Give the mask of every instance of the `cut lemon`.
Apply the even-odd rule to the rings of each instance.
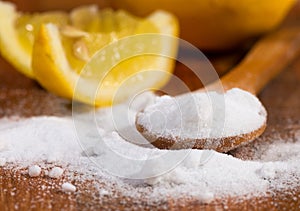
[[[149,88],[154,89],[161,87],[168,81],[174,66],[174,60],[170,58],[175,56],[177,48],[177,39],[173,37],[178,35],[178,26],[176,18],[167,12],[158,11],[145,18],[137,18],[123,11],[114,11],[107,9],[100,11],[96,11],[94,7],[92,12],[87,13],[83,10],[77,10],[72,12],[71,17],[72,26],[59,27],[54,24],[45,24],[41,26],[40,30],[35,39],[32,55],[32,66],[35,77],[42,86],[48,90],[58,95],[86,103],[99,106],[108,106],[114,103],[118,103],[126,99],[130,96],[141,91]],[[85,18],[77,18],[81,16]]]
[[[34,78],[31,66],[31,58],[32,48],[34,40],[34,35],[38,32],[39,28],[42,23],[52,22],[52,23],[64,25],[68,23],[69,19],[67,13],[61,12],[49,12],[38,14],[32,14],[30,15],[21,13],[16,11],[14,4],[7,2],[0,1],[0,51],[3,57],[6,59],[18,70],[29,77]]]

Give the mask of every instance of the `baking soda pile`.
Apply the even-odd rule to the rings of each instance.
[[[224,94],[220,94],[215,92],[203,93],[196,93],[192,95],[189,94],[178,97],[163,96],[157,99],[156,103],[146,108],[143,112],[138,115],[137,123],[147,130],[158,137],[175,139],[178,137],[182,137],[182,139],[205,139],[210,138],[219,139],[223,137],[229,137],[249,133],[258,129],[266,123],[266,111],[258,99],[248,92],[236,88],[228,91]]]
[[[105,108],[94,111],[85,111],[79,112],[73,117],[38,117],[23,119],[1,119],[0,124],[0,162],[2,166],[9,165],[17,165],[27,167],[29,175],[39,176],[45,165],[49,164],[60,165],[48,172],[48,176],[55,179],[63,176],[70,177],[75,170],[80,177],[73,176],[75,180],[79,180],[83,182],[92,178],[106,184],[107,190],[99,189],[100,195],[110,195],[112,189],[119,191],[125,196],[136,198],[140,197],[147,198],[149,201],[163,199],[169,196],[173,198],[194,197],[207,203],[216,198],[229,195],[260,195],[271,189],[275,190],[285,188],[284,184],[288,181],[289,185],[298,183],[294,176],[300,175],[300,171],[297,167],[300,159],[297,153],[286,160],[278,160],[274,161],[266,159],[276,155],[281,148],[274,145],[276,149],[269,151],[264,159],[257,161],[244,161],[233,157],[229,155],[207,150],[182,150],[174,151],[140,147],[125,140],[118,131],[131,131],[134,126],[136,113],[148,104],[153,102],[154,97],[150,94],[146,93],[130,106],[125,103],[112,108]],[[262,119],[260,113],[261,107],[253,106],[253,116],[248,118],[255,118],[252,123],[261,124]],[[60,187],[66,192],[81,192],[76,186],[67,181]],[[240,132],[241,128],[234,132],[232,126],[236,126],[233,118],[227,129],[231,133]],[[233,107],[234,111],[225,112],[236,112],[236,117],[244,117],[238,108]],[[253,102],[250,98],[250,106],[246,109],[251,110]],[[234,92],[240,92],[236,90],[228,93],[237,97]],[[300,144],[294,143],[291,147],[300,146]],[[126,113],[125,117],[119,114]],[[253,129],[254,124],[248,128]]]

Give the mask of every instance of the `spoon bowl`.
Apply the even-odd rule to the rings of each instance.
[[[218,151],[227,151],[240,144],[258,137],[264,130],[266,126],[267,113],[264,107],[258,99],[250,93],[240,89],[235,88],[222,93],[218,93],[213,91],[188,94],[175,97],[165,96],[158,98],[154,104],[147,107],[141,112],[137,114],[136,123],[137,128],[143,135],[143,136],[155,146],[162,149],[186,149],[190,148],[205,149],[212,149]]]

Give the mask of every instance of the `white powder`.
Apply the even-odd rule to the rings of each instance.
[[[167,96],[157,97],[156,102],[152,105],[148,106],[143,112],[138,114],[137,123],[158,137],[177,139],[178,141],[181,136],[181,140],[188,139],[198,139],[230,137],[249,133],[258,129],[266,123],[266,112],[263,106],[255,96],[238,88],[235,88],[228,91],[224,94],[214,92],[187,94],[177,97],[173,97]]]
[[[76,187],[70,183],[66,182],[67,183],[63,183],[62,186],[62,190],[65,192],[75,192],[76,191]]]
[[[48,176],[51,178],[57,178],[61,177],[62,173],[63,175],[64,170],[62,168],[58,167],[55,167],[53,168],[48,172]]]
[[[0,158],[0,167],[5,165],[6,163],[6,158]]]
[[[0,134],[0,142],[5,147],[1,151],[1,157],[5,157],[7,162],[28,161],[45,161],[49,162],[49,158],[60,161],[68,160],[69,161],[75,157],[79,157],[82,151],[77,143],[76,135],[72,126],[72,120],[67,118],[45,117],[39,117],[37,118],[27,119],[11,122],[7,128],[2,130]]]
[[[94,111],[84,110],[75,115],[74,118],[42,117],[14,120],[0,119],[0,142],[2,146],[0,153],[0,157],[6,159],[6,165],[15,165],[26,166],[35,164],[44,165],[58,165],[65,169],[66,178],[73,175],[73,179],[82,181],[89,180],[98,181],[105,184],[105,190],[121,191],[123,195],[135,198],[142,197],[150,201],[170,198],[178,198],[191,196],[208,203],[215,198],[224,196],[263,195],[268,191],[285,187],[283,184],[298,184],[298,180],[294,180],[300,173],[298,166],[300,159],[298,155],[290,156],[288,160],[284,159],[275,161],[265,158],[261,161],[245,161],[223,154],[208,150],[179,150],[175,151],[141,147],[125,141],[120,131],[133,131],[135,115],[141,108],[151,101],[147,98],[145,103],[140,102],[131,108],[124,104],[111,108],[105,108]],[[76,187],[69,183],[65,183],[61,186],[63,191],[76,191]],[[281,148],[270,147],[268,158],[272,157],[276,151],[279,155]],[[99,195],[106,195],[103,186],[99,185]],[[289,150],[283,147],[283,155],[288,156],[284,152]],[[287,145],[286,148],[292,148],[295,146]],[[75,176],[71,172],[76,172]]]
[[[278,166],[280,166],[280,163],[279,163],[276,165],[275,166],[273,162],[267,162],[269,163],[264,163],[262,167],[261,168],[260,170],[259,168],[258,174],[262,176],[263,178],[268,179],[274,179],[276,177]],[[281,170],[283,170],[282,168]]]
[[[109,195],[109,191],[105,190],[106,189],[101,189],[99,192],[99,193],[101,196],[105,196]]]
[[[32,165],[34,166],[30,166],[28,169],[28,173],[30,177],[38,177],[41,173],[41,168],[37,165]]]

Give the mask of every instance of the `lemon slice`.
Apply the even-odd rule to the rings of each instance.
[[[63,12],[49,12],[38,14],[32,14],[30,15],[17,12],[14,4],[7,2],[0,1],[0,51],[3,57],[6,59],[18,70],[29,77],[34,78],[31,66],[31,58],[32,48],[34,40],[34,35],[38,32],[39,28],[42,23],[52,22],[52,23],[65,25],[69,22],[68,14]]]
[[[131,95],[145,89],[162,87],[168,80],[174,67],[174,60],[167,57],[174,57],[177,49],[177,43],[174,37],[178,35],[178,26],[176,18],[167,12],[158,11],[143,19],[135,17],[123,11],[114,11],[108,9],[97,12],[96,10],[84,15],[85,19],[77,18],[83,15],[84,11],[76,10],[71,15],[71,22],[74,27],[70,26],[59,27],[54,24],[48,24],[42,25],[39,32],[36,37],[32,53],[32,66],[35,77],[42,86],[48,90],[58,95],[86,103],[99,106],[108,106],[114,103],[118,103],[126,99]]]

